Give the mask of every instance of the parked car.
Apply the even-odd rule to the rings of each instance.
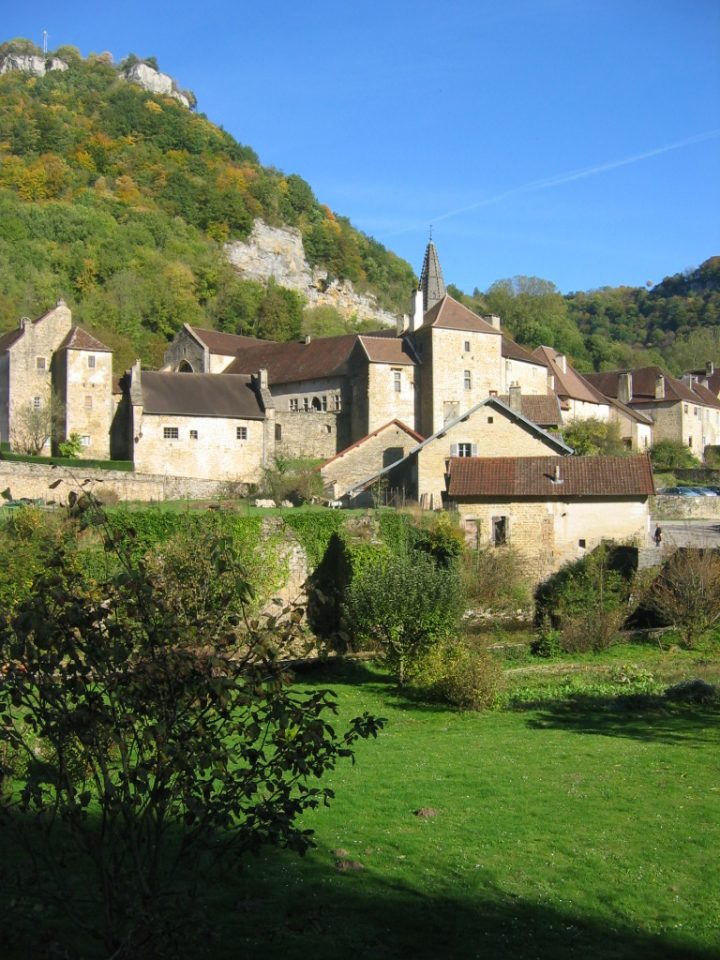
[[[672,495],[688,497],[698,497],[702,495],[694,488],[690,487],[670,487],[666,488],[661,488],[660,494],[665,495]]]

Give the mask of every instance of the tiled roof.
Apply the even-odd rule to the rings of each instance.
[[[511,340],[503,334],[501,351],[504,358],[517,360],[535,365],[547,367],[548,365],[544,357],[532,352]]]
[[[24,332],[23,328],[17,328],[0,335],[0,352],[4,352],[18,340],[22,336]]]
[[[86,331],[79,327],[72,327],[57,349],[59,350],[70,349],[98,352],[106,352],[110,353],[113,351]]]
[[[655,491],[649,455],[622,457],[551,457],[491,458],[450,458],[448,496],[457,499],[471,497],[536,498],[566,499],[570,497],[616,497],[653,495]],[[559,482],[555,481],[555,467],[559,468]]]
[[[398,419],[394,419],[355,442],[344,449],[321,465],[321,469],[326,466],[345,456],[352,451],[362,446],[369,440],[377,436],[393,426],[405,432],[417,443],[422,443],[424,438],[421,435]]]
[[[201,416],[264,420],[264,414],[249,377],[219,374],[168,373],[143,371],[141,375],[142,397],[144,414]]]
[[[622,374],[632,373],[632,394],[630,405],[664,402],[656,398],[656,383],[659,376],[664,376],[665,386],[664,401],[682,401],[696,403],[700,402],[715,407],[720,406],[716,397],[709,398],[710,391],[704,394],[703,399],[682,381],[671,376],[658,366],[649,366],[644,368],[612,371],[587,375],[590,382],[605,395],[609,397],[617,397],[619,379]]]
[[[411,365],[415,363],[415,358],[411,355],[409,343],[404,339],[396,337],[392,339],[365,335],[361,335],[359,339],[369,359],[374,362],[398,365]]]
[[[716,407],[720,405],[718,401],[718,396],[710,389],[703,384],[698,382],[694,382],[692,388],[693,393],[695,393],[702,403],[708,406]]]
[[[346,364],[358,340],[356,333],[334,337],[313,339],[308,343],[298,341],[281,343],[255,340],[239,351],[235,360],[226,368],[225,374],[250,374],[262,369],[268,370],[268,384],[291,383],[305,380],[324,378],[345,373]]]
[[[540,426],[559,426],[562,422],[559,402],[556,395],[527,395],[521,394],[521,413],[527,419]],[[510,407],[509,394],[498,397],[506,406]]]
[[[264,342],[255,338],[195,327],[189,327],[192,333],[207,347],[211,354],[226,356],[234,356],[240,348]]]
[[[544,360],[555,379],[555,391],[559,397],[591,403],[607,405],[607,399],[599,389],[587,378],[581,375],[566,361],[565,364],[566,368],[564,372],[560,363],[561,354],[552,347],[542,346],[533,351],[536,357]]]
[[[489,334],[501,335],[499,330],[491,324],[451,297],[447,295],[424,315],[422,328],[432,326],[437,328],[473,331]]]
[[[652,426],[654,422],[651,417],[643,413],[638,409],[634,409],[615,398],[609,397],[607,399],[610,406],[618,410],[623,414],[639,423]]]

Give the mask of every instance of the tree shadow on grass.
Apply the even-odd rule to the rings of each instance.
[[[317,849],[301,859],[283,850],[268,850],[259,857],[246,860],[240,872],[222,862],[202,887],[197,935],[183,947],[143,955],[143,960],[159,957],[181,957],[185,960],[236,960],[240,957],[261,960],[406,960],[471,960],[477,958],[500,960],[713,960],[718,954],[682,935],[660,936],[641,931],[619,918],[619,910],[594,917],[523,898],[497,888],[489,875],[473,875],[474,893],[468,893],[466,883],[449,878],[429,893],[413,883],[384,878],[373,865],[373,850],[361,852],[364,870],[352,865],[338,870],[339,853]],[[2,960],[100,960],[108,954],[92,944],[27,893],[22,902],[27,922],[18,924],[17,898],[6,884],[23,866],[15,862],[0,869],[0,918],[4,933]],[[61,867],[72,872],[78,866],[69,860]],[[82,885],[83,878],[74,873],[73,886]]]
[[[576,694],[562,700],[524,705],[515,709],[533,710],[535,716],[528,720],[528,726],[540,729],[555,728],[583,734],[593,734],[611,737],[625,737],[639,740],[699,746],[712,743],[720,744],[720,703],[704,704],[676,704],[660,696],[634,695],[612,697]]]

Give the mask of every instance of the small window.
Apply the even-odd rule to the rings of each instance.
[[[468,457],[472,456],[472,445],[469,443],[458,443],[457,448],[457,457]]]
[[[282,425],[276,422],[275,427],[275,438],[276,442],[282,441]]]
[[[327,411],[328,409],[328,402],[327,397],[325,394],[321,399],[321,407],[322,411]]]
[[[692,448],[693,444],[693,440],[692,436],[689,436],[688,439],[688,447],[691,448]]]
[[[163,427],[163,438],[167,440],[179,439],[179,427]]]
[[[42,406],[42,401],[41,397],[38,396],[34,396],[33,399],[32,403],[33,409],[40,409]]]
[[[470,352],[470,341],[465,340],[464,345],[464,349],[465,353]]]
[[[399,393],[401,392],[402,381],[401,380],[401,370],[393,370],[393,380],[394,392]]]
[[[472,385],[471,370],[465,370],[463,375],[464,379],[464,390],[470,390]]]
[[[303,401],[303,409],[305,412],[309,411],[310,407],[310,402],[308,398],[304,396]]]
[[[684,404],[684,413],[688,414],[689,408],[688,404]]]
[[[488,424],[492,424],[494,421],[494,417],[492,416],[488,416],[487,418],[487,422]]]
[[[696,406],[694,409],[694,416],[697,417],[698,415],[698,409]]]
[[[238,426],[236,429],[236,439],[245,441],[248,437],[248,431],[247,427],[243,426]]]
[[[289,407],[290,411],[298,411],[299,407],[298,400],[297,398],[291,398],[289,402]]]
[[[199,436],[198,430],[196,429],[190,429],[189,434],[190,439],[193,440],[198,440]]]
[[[90,446],[91,439],[89,435],[82,435],[81,438],[81,446],[86,447]]]
[[[93,410],[93,399],[91,395],[85,395],[84,400],[84,408],[87,410]]]
[[[331,434],[332,432],[332,427],[330,424],[326,424],[324,428],[326,434]]]
[[[341,407],[341,399],[340,395],[336,395],[334,403],[335,409],[335,411],[340,411]]]
[[[36,370],[46,370],[46,358],[43,356],[36,356]]]
[[[89,369],[95,369],[96,365],[96,359],[95,355],[88,355],[87,360],[87,365]]]
[[[508,539],[508,517],[506,516],[492,517],[492,538],[494,546],[501,546],[506,544]]]
[[[586,548],[586,541],[584,538],[580,538],[582,539],[579,539],[578,544],[579,548],[584,549]]]

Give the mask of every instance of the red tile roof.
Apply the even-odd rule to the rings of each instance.
[[[447,294],[438,303],[425,313],[421,329],[430,326],[438,328],[480,332],[488,334],[501,335],[500,331],[491,324],[457,301]]]
[[[543,427],[548,426],[560,426],[562,421],[559,402],[556,395],[527,395],[521,394],[521,412],[524,417],[536,424]],[[509,395],[503,395],[498,397],[506,406],[510,407]]]
[[[541,355],[534,353],[503,335],[501,351],[504,358],[517,360],[535,365],[547,367],[548,365],[546,359]]]
[[[719,400],[702,386],[702,397],[682,381],[669,375],[660,366],[650,366],[643,368],[628,370],[618,370],[586,375],[588,380],[604,394],[610,397],[617,397],[619,377],[629,372],[632,376],[632,396],[629,404],[651,404],[664,402],[656,397],[656,382],[660,376],[664,377],[665,385],[664,401],[678,402],[702,403],[714,407],[720,407]]]
[[[18,340],[22,336],[24,332],[23,328],[17,328],[0,335],[0,352],[4,352]]]
[[[71,349],[95,352],[106,352],[110,353],[113,351],[86,331],[79,327],[72,327],[57,349],[60,350],[67,349]]]
[[[334,337],[313,339],[309,342],[288,342],[254,341],[249,345],[240,349],[235,359],[226,370],[227,374],[250,374],[262,369],[268,370],[268,384],[289,383],[312,379],[320,379],[346,373],[346,365],[352,351],[358,341],[356,333]]]
[[[555,379],[555,392],[559,397],[591,403],[607,405],[607,400],[603,393],[588,379],[578,373],[566,360],[565,365],[565,371],[563,371],[560,359],[562,355],[552,347],[542,346],[533,351],[536,357],[544,360]]]
[[[653,495],[655,491],[649,455],[622,457],[532,457],[510,458],[450,458],[448,497],[459,499],[474,497],[532,498],[566,499],[570,497],[617,497]],[[560,482],[553,480],[558,466]]]
[[[398,419],[394,419],[376,430],[355,442],[344,449],[321,465],[321,469],[346,455],[352,451],[362,446],[369,440],[377,436],[393,426],[405,432],[414,440],[418,443],[422,443],[424,439],[421,435]]]
[[[241,347],[265,342],[256,338],[195,327],[189,327],[190,331],[208,348],[211,354],[225,356],[234,356]]]
[[[410,344],[403,338],[381,338],[374,335],[361,335],[359,339],[368,357],[372,362],[385,363],[396,365],[412,365],[416,362],[411,352]]]

